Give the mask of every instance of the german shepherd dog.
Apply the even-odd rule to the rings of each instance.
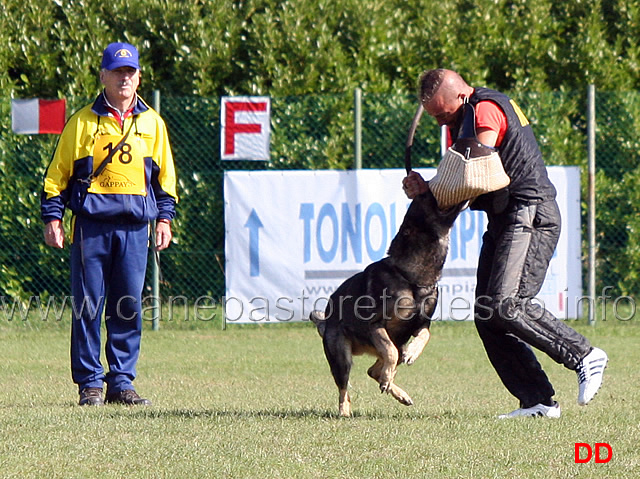
[[[365,270],[345,280],[329,299],[325,311],[312,311],[310,316],[323,340],[324,351],[339,392],[339,415],[347,417],[351,416],[351,401],[347,390],[353,355],[370,354],[378,358],[368,370],[368,375],[378,382],[381,391],[389,393],[401,403],[408,406],[413,404],[411,397],[393,382],[399,363],[412,364],[420,356],[430,337],[429,328],[438,297],[437,282],[441,275],[448,249],[450,229],[465,204],[455,206],[445,211],[439,210],[433,194],[427,191],[414,199],[409,207],[399,231],[392,241],[386,257],[369,265]],[[407,344],[413,335],[414,340]]]

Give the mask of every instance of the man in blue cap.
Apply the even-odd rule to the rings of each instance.
[[[73,381],[78,385],[80,405],[102,405],[106,402],[133,405],[151,405],[150,400],[139,397],[133,386],[140,349],[142,325],[141,303],[148,255],[150,223],[155,221],[155,250],[162,250],[169,246],[172,237],[171,226],[177,201],[175,169],[165,124],[161,117],[136,94],[140,79],[138,51],[128,43],[111,43],[103,52],[100,76],[104,89],[93,103],[76,112],[66,124],[46,173],[41,201],[41,216],[45,224],[45,244],[58,248],[64,247],[65,233],[62,224],[65,209],[71,209],[71,279],[72,301],[71,365]],[[100,361],[101,339],[101,317],[104,309],[107,336],[105,350],[108,369],[106,373]],[[106,382],[107,392],[103,397],[103,386]]]

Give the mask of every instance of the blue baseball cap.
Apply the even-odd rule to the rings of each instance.
[[[137,49],[133,46],[127,43],[110,43],[104,50],[102,59],[101,68],[108,70],[113,70],[120,67],[131,67],[139,70],[139,58]]]

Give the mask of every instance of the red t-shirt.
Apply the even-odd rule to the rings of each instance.
[[[476,128],[487,128],[498,133],[495,147],[499,147],[503,139],[507,129],[507,119],[505,114],[497,104],[491,101],[482,101],[477,103],[475,108],[476,112]]]
[[[503,139],[507,129],[507,119],[505,114],[497,104],[491,101],[487,100],[477,103],[475,107],[476,117],[476,128],[488,128],[498,133],[498,135],[495,146],[499,147]],[[447,127],[447,142],[448,146],[452,145],[452,141],[449,129]]]

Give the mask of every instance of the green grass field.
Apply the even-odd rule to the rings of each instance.
[[[496,416],[517,407],[490,367],[472,323],[435,322],[432,328],[433,338],[416,365],[400,367],[396,380],[413,398],[416,405],[406,408],[382,393],[365,373],[373,359],[357,357],[351,375],[354,418],[337,417],[337,390],[330,375],[319,336],[309,324],[257,326],[231,326],[224,332],[217,323],[186,321],[161,322],[157,332],[146,323],[136,388],[155,405],[146,409],[111,406],[80,409],[69,371],[69,322],[15,321],[0,320],[0,477],[5,478],[363,478],[640,478],[640,376],[638,372],[640,329],[637,319],[625,322],[612,320],[594,326],[571,322],[610,355],[610,361],[602,391],[587,408],[576,405],[577,385],[575,374],[541,356],[541,360],[554,385],[564,413],[560,420],[539,419],[497,420]],[[609,463],[574,464],[574,443],[610,443],[614,456]]]

